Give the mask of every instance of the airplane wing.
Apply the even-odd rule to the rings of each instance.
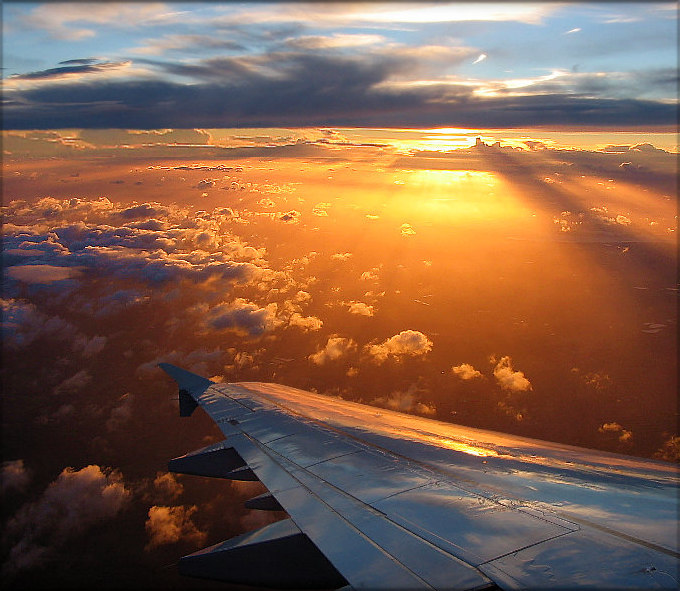
[[[276,384],[250,382],[219,384],[164,362],[159,366],[179,383],[181,415],[189,416],[198,405],[215,421],[225,436],[224,441],[170,461],[169,471],[232,479],[261,481],[270,492],[245,502],[250,508],[285,510],[289,518],[181,558],[180,573],[242,584],[282,588],[417,589],[537,589],[560,588],[633,589],[678,588],[680,561],[678,538],[679,474],[675,465],[556,444],[465,427],[345,401]]]

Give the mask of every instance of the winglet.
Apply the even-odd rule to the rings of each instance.
[[[197,395],[215,383],[208,379],[178,367],[168,363],[159,363],[158,366],[177,382],[180,388]]]
[[[179,389],[180,416],[190,416],[197,406],[196,397],[200,396],[206,389],[215,383],[208,379],[168,363],[161,363],[157,365],[178,383]]]

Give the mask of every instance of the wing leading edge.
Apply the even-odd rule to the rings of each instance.
[[[169,364],[159,364],[180,386],[180,411],[185,417],[200,405],[223,431],[225,441],[170,461],[170,471],[241,480],[260,480],[270,492],[247,502],[251,508],[286,510],[290,518],[182,558],[179,572],[238,583],[293,588],[420,589],[467,589],[575,587],[608,588],[677,588],[678,550],[669,536],[667,518],[677,517],[678,473],[665,464],[590,452],[583,459],[583,450],[460,427],[365,406],[273,384],[217,384]],[[589,497],[585,483],[593,490],[625,490],[614,501],[624,505],[632,499],[651,502],[648,519],[636,515],[625,527],[612,527],[602,516],[604,505],[594,493]],[[311,565],[296,570],[291,564]]]

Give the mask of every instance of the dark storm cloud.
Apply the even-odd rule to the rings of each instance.
[[[48,80],[66,73],[62,67],[26,75],[44,79],[40,85],[17,84],[5,90],[5,125],[6,129],[81,128],[161,128],[337,125],[418,127],[439,126],[510,127],[551,124],[576,125],[675,124],[675,105],[648,100],[601,98],[590,96],[570,96],[571,87],[550,89],[541,95],[475,96],[470,86],[452,83],[410,85],[400,82],[417,61],[417,56],[372,54],[359,57],[294,53],[272,53],[264,56],[231,58],[221,57],[188,64],[147,60],[142,62],[172,79],[134,79],[60,80],[59,85]],[[69,68],[104,68],[113,64],[73,66]],[[178,81],[178,77],[187,78],[188,83]]]

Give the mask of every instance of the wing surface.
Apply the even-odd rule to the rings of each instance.
[[[226,440],[169,462],[172,471],[243,480],[260,480],[270,492],[246,503],[255,508],[284,509],[290,518],[181,559],[181,572],[240,583],[299,588],[411,589],[610,588],[676,588],[678,576],[677,519],[678,474],[671,466],[466,428],[361,405],[274,384],[253,383],[217,384],[169,364],[159,365],[179,383],[181,414],[189,414],[196,405],[204,409],[222,430]],[[295,568],[301,561],[309,567]]]

